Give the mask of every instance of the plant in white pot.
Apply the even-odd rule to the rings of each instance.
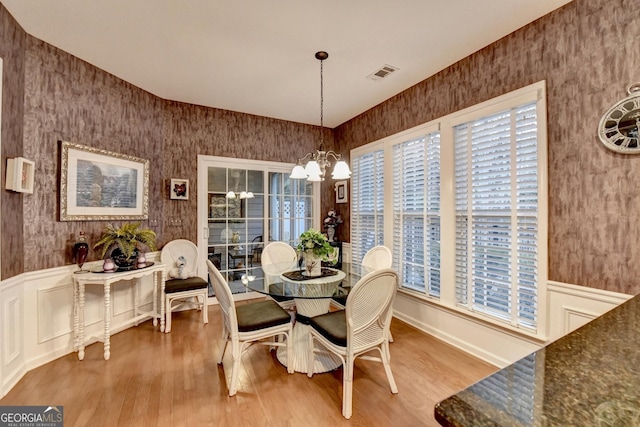
[[[305,262],[305,270],[304,274],[308,276],[321,276],[321,262],[335,262],[334,249],[330,244],[325,235],[319,231],[314,229],[309,229],[301,234],[297,248],[298,251],[303,254]]]
[[[151,250],[157,250],[156,241],[156,234],[153,230],[140,228],[140,223],[125,223],[120,227],[116,227],[111,224],[107,225],[99,241],[94,245],[94,249],[102,247],[101,258],[104,258],[108,251],[111,249],[110,257],[113,261],[120,269],[131,268],[136,264],[139,250],[143,249],[144,246]]]

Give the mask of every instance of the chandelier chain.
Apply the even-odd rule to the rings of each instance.
[[[323,145],[323,133],[324,135],[323,128],[323,60],[321,60],[320,63],[320,90],[321,116],[321,145]]]

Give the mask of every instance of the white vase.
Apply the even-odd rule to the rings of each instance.
[[[328,226],[327,229],[328,242],[332,242],[334,241],[335,231],[335,227],[331,226]]]
[[[304,254],[305,266],[305,271],[302,273],[306,276],[311,277],[316,277],[321,275],[321,258],[313,253],[312,251],[306,251]]]

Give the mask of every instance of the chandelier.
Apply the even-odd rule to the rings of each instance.
[[[349,167],[345,161],[341,160],[341,155],[331,150],[327,151],[324,150],[323,113],[323,61],[328,58],[328,52],[320,51],[315,54],[316,59],[320,60],[320,118],[321,142],[320,149],[313,153],[309,153],[298,160],[296,165],[291,172],[290,178],[295,179],[306,179],[309,181],[324,181],[326,169],[331,166],[330,157],[337,161],[331,174],[333,179],[349,179],[351,175]],[[304,167],[302,163],[308,161]]]

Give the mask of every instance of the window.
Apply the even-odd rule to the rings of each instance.
[[[374,246],[383,244],[384,196],[383,188],[384,182],[384,158],[382,150],[374,150],[352,158],[352,191],[351,238],[353,263],[360,264],[366,252]]]
[[[393,257],[402,279],[402,286],[416,291],[425,292],[437,298],[440,293],[440,132],[434,132],[429,134],[394,145],[393,152]]]
[[[371,246],[383,243],[392,250],[394,266],[400,274],[400,290],[477,318],[531,335],[544,337],[541,310],[544,306],[543,292],[547,278],[547,173],[545,84],[540,82],[354,150],[351,154],[354,173],[352,179],[353,197],[351,217],[353,262],[357,263]]]
[[[466,308],[509,321],[516,325],[532,328],[536,326],[538,223],[537,129],[536,102],[526,104],[454,126],[455,158],[456,241],[456,287],[457,303]]]

